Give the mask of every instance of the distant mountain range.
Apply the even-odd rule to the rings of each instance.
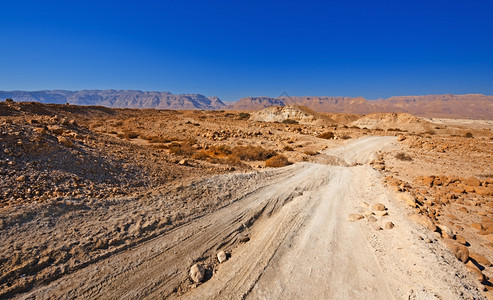
[[[208,97],[198,94],[173,94],[169,92],[147,92],[132,90],[87,90],[77,91],[55,90],[47,90],[43,91],[0,91],[0,99],[12,98],[16,101],[36,101],[44,103],[58,103],[63,104],[68,103],[76,105],[98,105],[115,108],[149,108],[187,110],[197,109],[214,110],[225,109],[245,111],[253,111],[273,106],[301,105],[318,112],[347,113],[365,114],[383,112],[404,112],[419,116],[430,117],[457,118],[468,118],[493,119],[493,96],[478,94],[454,95],[450,94],[440,95],[412,96],[401,96],[375,100],[368,100],[362,97],[247,97],[227,105],[217,97]]]
[[[54,103],[63,104],[67,103],[75,105],[97,105],[115,108],[145,108],[168,109],[186,110],[201,109],[210,110],[221,109],[227,106],[217,97],[208,97],[198,94],[181,94],[175,95],[168,92],[146,92],[134,90],[84,90],[78,91],[56,90],[45,90],[43,91],[0,91],[0,99],[10,98],[16,101],[35,101],[45,103]]]
[[[345,113],[350,113],[363,114],[385,112],[404,112],[419,116],[451,118],[470,118],[493,119],[493,96],[488,96],[480,94],[475,94],[457,95],[448,94],[444,95],[408,96],[391,97],[386,99],[368,100],[362,97],[279,97],[275,98],[267,97],[251,97],[243,98],[227,108],[234,110],[258,110],[272,106],[299,105],[305,106],[318,112]]]

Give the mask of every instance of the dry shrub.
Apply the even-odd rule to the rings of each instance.
[[[343,135],[342,137],[341,135],[341,139],[348,140],[346,139],[351,139],[351,136],[347,135]]]
[[[473,138],[474,137],[472,133],[470,132],[466,132],[464,136],[467,138]]]
[[[283,120],[282,123],[287,124],[298,124],[299,122],[295,120],[291,119],[288,118],[288,119]]]
[[[333,139],[334,137],[334,133],[330,131],[326,131],[328,132],[325,132],[317,136],[318,138],[327,139]]]
[[[285,151],[294,151],[294,150],[291,146],[287,145],[282,149]]]
[[[276,155],[275,151],[266,149],[259,146],[254,146],[249,145],[245,146],[237,146],[232,149],[232,154],[238,157],[242,160],[249,161],[263,161],[268,159]]]
[[[226,157],[231,154],[232,154],[232,149],[229,147],[225,145],[216,145],[218,146],[213,146],[206,150],[205,149],[205,154],[212,157]]]
[[[307,151],[304,151],[304,154],[311,156],[313,156],[317,155],[317,152],[309,150],[305,150]]]
[[[396,154],[395,157],[396,158],[403,161],[411,161],[413,160],[411,156],[407,155],[403,152],[400,152]]]
[[[186,142],[180,143],[175,142],[171,143],[168,147],[170,153],[182,156],[191,156],[195,154],[195,149],[191,148],[193,144],[187,141]]]
[[[139,133],[131,131],[124,131],[123,133],[117,134],[117,137],[124,139],[134,139],[138,137],[139,135]]]
[[[281,154],[279,154],[270,158],[265,161],[265,165],[268,167],[283,167],[289,165],[290,165],[290,163],[287,158],[283,155]]]
[[[245,119],[249,119],[250,118],[250,114],[248,113],[242,112],[240,113],[239,114],[239,119],[241,120]]]

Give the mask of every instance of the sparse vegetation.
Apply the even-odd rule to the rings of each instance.
[[[469,138],[473,138],[474,137],[472,133],[470,132],[466,132],[464,136],[464,137]]]
[[[291,119],[288,118],[288,119],[283,120],[282,123],[285,124],[299,124],[299,122],[295,120]]]
[[[333,139],[335,136],[333,132],[329,131],[328,131],[326,132],[325,132],[317,136],[318,138],[329,139]]]
[[[412,157],[408,155],[403,152],[400,152],[396,154],[395,157],[396,158],[402,161],[411,161],[413,160]]]
[[[240,120],[249,119],[251,115],[250,114],[250,113],[241,112],[240,114],[239,112],[239,118]]]
[[[265,161],[265,165],[268,167],[283,167],[289,165],[290,165],[290,163],[287,158],[283,155],[282,154],[278,154],[278,155],[272,157]]]

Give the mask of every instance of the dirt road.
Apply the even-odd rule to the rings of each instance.
[[[314,299],[458,299],[483,297],[465,269],[430,233],[408,221],[406,208],[395,200],[382,184],[381,173],[367,164],[375,157],[375,152],[382,149],[390,151],[397,146],[392,137],[369,137],[351,142],[339,148],[327,150],[327,155],[336,156],[346,163],[339,166],[308,163],[301,163],[277,170],[268,170],[255,174],[230,174],[213,177],[212,185],[231,182],[235,190],[229,204],[217,211],[200,216],[181,226],[127,250],[113,255],[18,297],[41,299],[53,298],[150,299],[162,298],[269,299],[291,298]],[[371,206],[379,201],[388,208],[386,216],[374,215],[376,222],[369,222],[365,219],[354,222],[347,221],[350,213],[369,213]],[[202,262],[207,268],[206,281],[198,286],[193,285],[188,277],[188,269],[194,262]],[[214,256],[220,249],[231,253],[229,260],[219,265]],[[396,226],[388,230],[374,230],[375,226],[382,227],[388,221]],[[252,185],[251,176],[259,176],[260,180]]]

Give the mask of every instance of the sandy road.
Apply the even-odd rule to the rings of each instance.
[[[93,264],[19,297],[40,299],[55,298],[149,299],[164,298],[268,299],[291,298],[316,299],[428,299],[432,298],[457,299],[482,297],[465,270],[439,243],[426,243],[419,238],[430,234],[407,221],[405,209],[394,200],[381,183],[381,174],[366,163],[373,159],[375,151],[394,146],[392,137],[371,137],[357,140],[339,148],[326,151],[328,155],[336,156],[350,165],[363,164],[351,167],[304,163],[285,168],[253,186],[245,187],[245,193],[224,208],[193,220],[186,224],[128,250]],[[348,222],[348,213],[368,211],[367,205],[361,205],[362,200],[370,205],[381,201],[389,208],[388,216],[379,217],[375,224],[364,221]],[[202,262],[210,268],[207,281],[193,288],[188,277],[188,268],[195,262]],[[221,249],[231,252],[231,259],[218,266],[213,256]],[[373,226],[391,221],[396,225],[393,230],[375,231]],[[227,177],[227,180],[242,180],[240,175]],[[247,235],[250,241],[240,243]]]

